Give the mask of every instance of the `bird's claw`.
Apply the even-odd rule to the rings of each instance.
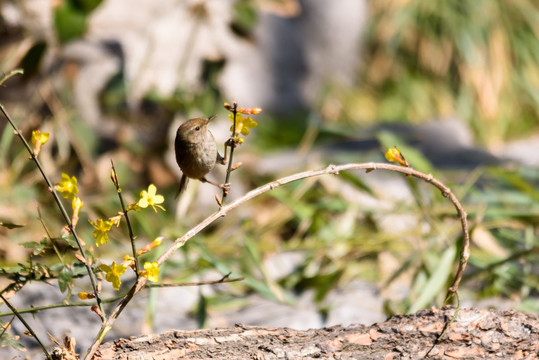
[[[229,183],[225,183],[227,184],[220,184],[219,187],[220,188],[224,191],[224,193],[228,195],[230,191],[231,187],[231,184]]]
[[[237,141],[233,138],[232,137],[227,140],[226,139],[225,146],[227,146],[233,148],[237,147]]]

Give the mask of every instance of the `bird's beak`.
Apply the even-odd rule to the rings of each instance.
[[[206,123],[207,124],[217,116],[215,115],[210,116],[207,120]]]

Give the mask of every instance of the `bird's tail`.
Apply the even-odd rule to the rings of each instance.
[[[180,184],[177,192],[175,196],[175,198],[176,200],[179,196],[185,189],[187,185],[188,181],[189,180],[187,176],[183,175],[182,176],[180,182]]]

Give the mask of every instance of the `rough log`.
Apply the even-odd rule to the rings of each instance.
[[[150,335],[119,340],[103,344],[94,358],[98,360],[105,359],[152,359],[156,360],[181,359],[382,359],[479,359],[537,359],[539,355],[539,316],[510,311],[494,311],[483,309],[461,309],[455,321],[451,324],[441,340],[437,339],[454,314],[455,308],[448,308],[424,310],[412,315],[400,315],[391,317],[387,321],[369,326],[360,325],[340,326],[302,331],[285,328],[272,328],[238,325],[234,328],[188,331],[170,331],[157,335]]]

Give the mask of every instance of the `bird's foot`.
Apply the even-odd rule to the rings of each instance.
[[[230,183],[226,183],[224,184],[219,184],[218,187],[222,189],[224,192],[224,193],[228,195],[230,191],[231,187],[231,184]]]

